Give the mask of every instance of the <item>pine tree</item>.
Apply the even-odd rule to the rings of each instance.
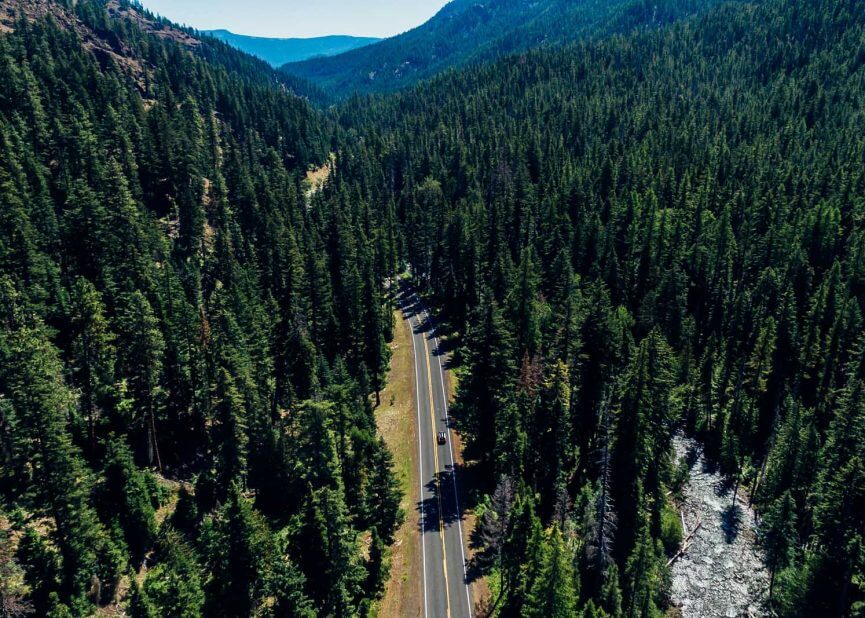
[[[454,416],[461,418],[480,452],[486,455],[491,454],[496,442],[496,416],[505,405],[510,397],[511,382],[515,372],[512,338],[505,325],[502,313],[493,300],[488,297],[477,310],[465,338],[465,353],[466,379],[461,381]]]
[[[49,596],[56,593],[61,584],[62,572],[61,558],[58,552],[49,546],[46,539],[35,531],[32,527],[27,527],[24,532],[18,546],[17,557],[24,570],[24,582],[30,588],[28,597],[34,611],[47,614],[49,603]]]
[[[274,563],[270,566],[265,583],[267,596],[275,599],[273,606],[263,611],[277,618],[314,618],[316,615],[313,604],[304,592],[305,584],[305,577],[287,555],[285,548],[274,553]]]
[[[145,593],[157,610],[159,615],[183,618],[198,618],[202,616],[205,598],[199,573],[199,569],[194,552],[174,530],[168,528],[160,533],[156,566],[148,571],[144,584]]]
[[[227,502],[223,508],[209,523],[203,533],[206,545],[205,556],[209,578],[206,585],[206,598],[205,610],[208,615],[221,616],[250,616],[256,610],[263,596],[264,573],[273,559],[274,547],[270,532],[260,515],[256,513],[250,501],[243,497],[237,484],[233,483],[229,492]]]
[[[539,617],[548,616],[558,618],[576,616],[579,591],[573,567],[573,559],[565,539],[556,526],[548,534],[542,550],[540,571],[530,591],[521,615],[527,617]]]
[[[109,444],[106,455],[104,494],[105,508],[110,512],[115,511],[116,505],[121,506],[117,515],[121,523],[126,541],[135,561],[140,561],[155,542],[157,533],[157,525],[151,496],[147,486],[144,474],[136,468],[129,448],[120,439],[115,439]]]
[[[500,567],[502,563],[504,548],[510,528],[511,516],[515,498],[515,488],[513,479],[507,476],[503,476],[499,478],[494,494],[490,495],[484,504],[483,514],[479,518],[471,541],[476,545],[472,563],[483,572],[488,572],[493,568]]]
[[[136,407],[137,421],[143,435],[147,463],[162,468],[157,431],[157,418],[159,411],[161,395],[160,381],[162,369],[162,356],[164,349],[164,342],[159,323],[148,300],[142,292],[136,291],[122,298],[123,304],[119,313],[117,328],[119,332],[118,349],[121,353],[121,360],[119,368],[129,382],[129,389]]]
[[[372,455],[363,466],[369,470],[369,475],[363,494],[363,511],[365,515],[363,519],[367,526],[374,531],[383,545],[389,545],[393,540],[393,536],[404,517],[400,504],[402,496],[398,481],[393,470],[393,458],[383,440],[379,438],[372,449]]]
[[[57,351],[46,340],[44,330],[37,326],[0,331],[0,366],[0,393],[9,399],[21,421],[22,443],[29,446],[19,455],[31,461],[39,480],[39,495],[42,508],[53,517],[56,527],[53,538],[59,550],[62,564],[62,599],[83,599],[87,594],[91,602],[101,601],[101,590],[113,590],[119,574],[106,556],[111,548],[106,534],[89,501],[89,480],[79,453],[71,442],[66,426],[66,417],[73,404],[73,398],[63,381]]]
[[[781,496],[763,516],[761,524],[761,541],[766,557],[766,564],[771,573],[770,579],[769,594],[771,599],[774,586],[775,577],[778,571],[784,569],[792,563],[795,557],[795,552],[798,545],[796,524],[797,524],[795,505],[788,490]]]
[[[379,288],[380,282],[374,280],[374,273],[369,262],[365,280],[362,302],[366,318],[363,320],[365,337],[365,361],[371,381],[371,386],[376,398],[376,407],[381,404],[380,394],[385,384],[389,358],[389,350],[385,338],[385,321],[390,318],[380,297]]]
[[[235,483],[242,487],[245,483],[248,456],[247,455],[249,441],[244,403],[233,378],[225,367],[217,371],[213,408],[216,425],[212,434],[218,453],[216,468],[220,477],[218,482],[220,487],[228,489]]]
[[[520,615],[524,603],[537,575],[540,564],[543,539],[543,532],[541,523],[535,511],[535,501],[530,494],[521,493],[517,497],[511,513],[509,529],[502,551],[501,569],[502,577],[501,600],[496,599],[494,607],[501,602],[502,612],[506,615]]]
[[[807,610],[843,614],[849,611],[854,566],[858,557],[854,530],[862,530],[865,504],[865,456],[861,437],[865,428],[865,382],[862,378],[861,365],[854,365],[850,370],[848,383],[839,399],[838,409],[830,427],[829,434],[819,459],[820,468],[813,497],[814,532],[818,544],[806,557],[807,582],[804,603]]]
[[[96,449],[97,433],[97,425],[105,423],[100,417],[100,409],[108,403],[114,380],[114,336],[110,330],[101,295],[87,279],[77,279],[72,291],[72,313],[70,321],[73,355],[72,364],[74,368],[73,376],[76,384],[81,390],[79,405],[83,416],[87,419],[87,441],[89,454],[93,455]]]
[[[670,456],[671,424],[675,417],[675,409],[671,389],[673,381],[673,358],[669,348],[658,331],[653,331],[640,345],[631,362],[624,379],[616,424],[612,463],[612,485],[619,518],[619,530],[616,541],[616,549],[621,561],[632,553],[640,525],[640,509],[647,503],[659,508],[662,501],[662,468]]]
[[[342,494],[338,489],[323,488],[313,492],[309,497],[303,515],[303,521],[297,535],[299,565],[305,573],[316,573],[315,577],[307,580],[307,592],[316,604],[319,613],[326,615],[346,615],[354,612],[364,574],[354,552],[355,538],[347,519]]]
[[[663,566],[661,559],[663,554],[659,552],[654,543],[649,532],[648,526],[644,524],[640,529],[636,537],[634,548],[626,563],[625,573],[626,583],[625,588],[626,592],[624,605],[625,615],[633,617],[651,618],[660,617],[662,613],[659,607],[660,595],[662,588],[661,570]]]
[[[539,402],[535,412],[537,418],[532,429],[532,435],[536,441],[532,450],[536,455],[536,471],[538,487],[541,497],[542,511],[549,512],[555,497],[568,488],[576,462],[576,454],[571,433],[571,404],[569,372],[565,364],[560,361],[549,369],[539,397]]]

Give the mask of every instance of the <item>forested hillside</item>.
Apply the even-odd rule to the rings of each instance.
[[[683,539],[677,506],[688,469],[673,465],[673,437],[683,431],[706,445],[704,456],[759,513],[759,545],[772,578],[770,612],[783,616],[865,616],[865,4],[860,0],[776,0],[727,3],[662,26],[526,52],[445,74],[400,94],[351,99],[331,112],[318,111],[264,64],[214,41],[202,41],[123,2],[6,0],[0,6],[28,7],[20,20],[0,21],[0,452],[0,601],[13,612],[60,617],[122,606],[130,616],[351,616],[368,614],[388,577],[388,548],[401,515],[390,455],[376,432],[372,409],[386,376],[392,324],[388,282],[405,264],[444,322],[460,376],[453,416],[465,441],[477,523],[470,577],[486,577],[491,593],[485,611],[498,616],[662,616],[670,607],[670,563]],[[329,181],[310,193],[303,177],[334,154]],[[693,5],[675,1],[676,16]]]
[[[341,120],[362,137],[342,157],[342,179],[383,175],[382,201],[394,194],[415,275],[432,292],[461,342],[462,375],[454,415],[469,440],[468,455],[479,459],[490,494],[476,539],[481,552],[474,567],[492,575],[494,608],[502,615],[658,615],[668,603],[668,559],[679,546],[682,531],[674,504],[683,473],[671,465],[671,438],[677,429],[695,433],[738,490],[748,492],[762,518],[761,543],[773,579],[772,606],[780,615],[831,616],[865,612],[862,578],[865,519],[865,329],[865,259],[863,143],[865,92],[865,7],[858,1],[777,0],[757,5],[725,5],[703,17],[664,30],[556,51],[536,52],[443,77],[399,96],[349,103]]]
[[[390,314],[383,301],[383,284],[393,265],[388,212],[343,194],[306,208],[302,180],[309,164],[326,160],[334,128],[306,103],[287,92],[267,66],[216,42],[204,44],[154,21],[131,5],[91,0],[63,3],[3,2],[4,18],[14,12],[0,36],[0,375],[0,594],[3,615],[84,616],[120,600],[131,616],[355,615],[376,597],[387,575],[385,551],[400,516],[389,454],[376,433],[368,394],[380,388],[386,367]]]
[[[642,28],[656,28],[716,4],[718,0],[492,0],[486,2],[472,0],[453,0],[426,23],[410,31],[369,46],[327,58],[317,58],[284,65],[283,72],[315,83],[338,99],[356,93],[389,92],[408,87],[447,69],[492,60],[501,56],[542,46],[556,46],[588,38],[597,39]]]

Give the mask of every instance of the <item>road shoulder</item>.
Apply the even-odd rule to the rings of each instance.
[[[391,550],[391,573],[383,597],[378,603],[378,615],[382,617],[397,616],[422,616],[422,601],[420,575],[422,567],[417,532],[419,528],[419,517],[416,507],[418,478],[415,375],[410,325],[400,310],[395,310],[394,340],[391,345],[392,356],[387,386],[382,392],[381,403],[375,413],[378,428],[394,457],[394,467],[402,492],[401,506],[405,515],[405,521],[395,534],[395,540]]]

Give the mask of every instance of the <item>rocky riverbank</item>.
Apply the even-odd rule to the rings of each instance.
[[[756,523],[754,511],[749,508],[740,491],[734,504],[732,484],[709,465],[703,455],[701,446],[695,440],[679,435],[674,440],[677,461],[687,458],[690,466],[690,479],[684,490],[684,500],[681,506],[685,539],[693,533],[683,553],[672,565],[672,603],[680,609],[684,618],[758,616],[766,615],[765,602],[768,594],[769,574],[763,564],[755,533]]]

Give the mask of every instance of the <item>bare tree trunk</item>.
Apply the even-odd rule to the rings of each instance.
[[[773,569],[770,574],[769,591],[768,593],[769,597],[769,602],[771,603],[773,598],[773,594],[775,577],[776,574],[774,569]]]
[[[152,462],[155,455],[155,457],[157,468],[161,473],[162,470],[162,465],[158,445],[155,420],[155,414],[152,408],[152,403],[149,413],[149,456]]]

